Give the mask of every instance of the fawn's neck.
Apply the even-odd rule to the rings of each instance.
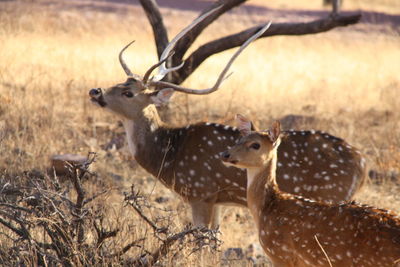
[[[247,168],[247,198],[248,206],[256,222],[258,228],[258,221],[257,219],[260,213],[260,211],[264,211],[265,205],[269,199],[274,199],[274,195],[279,192],[278,186],[276,183],[276,164],[277,160],[276,149],[273,153],[271,158],[267,161],[263,167],[257,168]]]

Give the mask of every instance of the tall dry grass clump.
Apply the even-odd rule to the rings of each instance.
[[[15,183],[33,171],[45,173],[49,165],[49,155],[61,153],[73,153],[86,154],[92,151],[97,153],[97,160],[91,167],[98,175],[85,182],[85,191],[94,194],[106,188],[113,188],[106,196],[95,202],[105,215],[105,225],[110,229],[117,225],[122,226],[116,240],[106,245],[112,248],[122,248],[151,228],[140,219],[127,212],[122,192],[129,192],[131,183],[136,184],[151,203],[174,210],[174,229],[182,229],[188,220],[186,206],[175,196],[138,167],[124,148],[105,149],[110,141],[120,137],[123,131],[113,115],[104,113],[90,104],[87,93],[90,88],[108,86],[125,80],[117,59],[118,52],[125,44],[134,39],[135,43],[127,52],[127,61],[136,72],[141,73],[157,60],[152,34],[146,18],[139,6],[119,2],[57,1],[7,1],[0,3],[0,184]],[[341,137],[362,150],[367,156],[373,179],[357,198],[363,202],[399,211],[398,182],[400,170],[400,118],[399,107],[400,79],[398,73],[400,59],[399,36],[390,28],[382,33],[367,25],[355,29],[347,28],[312,36],[267,38],[252,44],[236,61],[232,69],[234,73],[217,92],[209,96],[185,96],[176,94],[171,105],[171,117],[175,124],[207,120],[229,123],[235,113],[244,113],[262,129],[274,119],[295,115],[313,118],[295,125],[302,128],[317,128]],[[226,208],[222,227],[223,250],[234,247],[246,248],[257,239],[248,213],[245,209]],[[220,19],[196,41],[195,46],[213,38],[228,34],[269,19],[267,14],[250,18],[239,10]],[[208,59],[184,84],[193,87],[207,87],[215,82],[216,76],[232,52],[228,51]],[[162,9],[171,37],[195,16],[197,12],[166,9]],[[221,263],[220,256],[203,256],[208,252],[194,253],[189,248],[178,261],[183,265],[213,265]],[[10,244],[12,233],[1,227],[1,249]],[[388,1],[371,1],[370,10],[387,11]],[[149,239],[145,247],[151,250],[157,247],[158,243]],[[282,1],[273,1],[272,6],[282,7]],[[172,256],[164,262],[172,267]]]

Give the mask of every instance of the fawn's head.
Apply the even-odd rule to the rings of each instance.
[[[121,116],[129,119],[133,119],[145,108],[151,104],[160,105],[168,102],[174,91],[178,91],[184,93],[202,95],[211,93],[217,90],[225,78],[228,71],[233,62],[240,53],[254,40],[263,34],[269,27],[271,23],[268,23],[246,41],[242,45],[231,58],[220,74],[216,82],[213,87],[206,89],[199,90],[187,88],[161,80],[169,73],[175,71],[184,66],[184,62],[178,66],[167,68],[166,63],[173,55],[176,43],[190,33],[191,29],[208,17],[218,11],[221,7],[217,7],[199,17],[183,30],[175,37],[171,41],[164,50],[160,58],[160,61],[149,68],[146,72],[143,77],[133,73],[126,64],[123,58],[123,53],[133,42],[130,43],[123,48],[119,54],[119,60],[121,65],[128,77],[127,81],[104,90],[100,88],[90,89],[89,94],[92,101],[103,107],[105,107]],[[158,75],[151,76],[152,72],[158,68]]]
[[[226,164],[241,168],[258,168],[263,166],[272,159],[280,142],[280,123],[276,121],[268,131],[252,131],[252,125],[250,121],[241,115],[237,114],[236,118],[237,124],[242,136],[234,146],[228,150],[222,153],[222,159]]]

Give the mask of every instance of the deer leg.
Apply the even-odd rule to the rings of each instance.
[[[209,227],[211,220],[213,217],[213,211],[214,205],[213,203],[203,202],[193,202],[195,203],[190,203],[192,210],[192,217],[194,226],[199,227],[206,226],[204,227]]]
[[[221,206],[219,205],[214,205],[213,210],[211,224],[211,229],[216,229],[220,224],[221,211]]]

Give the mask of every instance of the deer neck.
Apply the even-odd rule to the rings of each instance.
[[[270,202],[275,199],[275,195],[279,193],[278,186],[276,182],[276,166],[277,158],[276,151],[274,151],[271,158],[262,167],[254,168],[247,168],[247,198],[248,206],[256,222],[258,228],[258,219],[260,212],[265,210],[265,206],[271,204]]]
[[[163,136],[162,132],[166,131],[165,125],[161,120],[155,106],[154,105],[150,105],[138,112],[134,119],[125,119],[123,123],[126,133],[129,149],[132,154],[138,163],[148,171],[154,175],[157,175],[163,156],[165,148],[161,138]]]

